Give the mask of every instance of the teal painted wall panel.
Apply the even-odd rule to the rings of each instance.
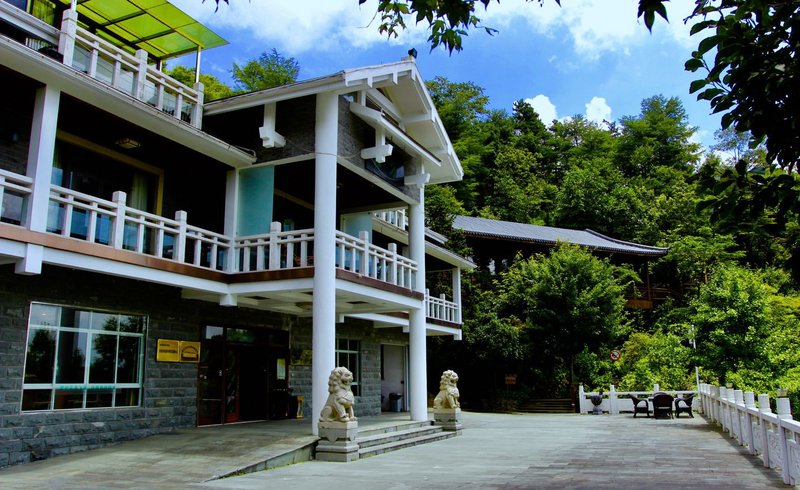
[[[257,168],[242,170],[239,176],[239,198],[238,235],[255,235],[269,232],[273,216],[274,194],[274,185],[275,169],[271,165]]]

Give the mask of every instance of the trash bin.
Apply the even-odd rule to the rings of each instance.
[[[390,393],[389,397],[390,407],[390,411],[395,412],[402,412],[402,403],[403,393]]]

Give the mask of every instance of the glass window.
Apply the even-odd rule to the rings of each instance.
[[[22,403],[22,411],[82,409],[137,406],[141,404],[143,354],[147,317],[34,303],[30,309]]]
[[[358,340],[346,339],[338,339],[336,351],[336,367],[346,367],[353,375],[353,381],[350,385],[355,396],[360,396],[360,343]]]

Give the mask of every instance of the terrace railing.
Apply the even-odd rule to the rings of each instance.
[[[439,297],[431,296],[428,289],[426,291],[425,299],[426,315],[427,317],[433,319],[453,323],[461,323],[460,313],[460,309],[457,303],[447,300],[445,294],[440,294]]]
[[[358,238],[336,231],[336,266],[341,269],[356,273],[360,275],[408,289],[413,289],[415,279],[417,271],[417,263],[397,252],[397,244],[393,243],[388,244],[388,249],[378,247],[369,242],[369,233],[361,232]]]
[[[0,169],[0,222],[8,223],[18,225],[24,225],[28,199],[31,193],[32,179],[28,177],[17,174]]]
[[[800,484],[800,423],[792,419],[790,402],[788,398],[780,397],[776,399],[777,414],[772,412],[769,395],[760,393],[756,399],[754,392],[738,390],[701,383],[700,392],[702,406],[708,420],[721,425],[725,431],[741,445],[746,447],[751,455],[759,455],[764,467],[776,469],[780,472],[784,483],[791,485]]]
[[[235,253],[237,264],[234,269],[240,272],[253,272],[271,270],[288,269],[313,266],[313,251],[314,229],[309,229],[290,231],[281,231],[281,223],[273,221],[270,233],[237,238],[235,244]]]

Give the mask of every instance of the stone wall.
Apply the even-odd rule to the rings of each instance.
[[[290,328],[294,318],[263,311],[225,308],[212,303],[181,299],[179,289],[109,276],[45,266],[42,275],[26,276],[13,274],[13,265],[0,266],[0,442],[0,467],[104,446],[111,443],[138,438],[183,427],[196,426],[197,380],[197,365],[189,363],[161,363],[155,361],[156,339],[199,340],[201,326],[207,324],[236,324],[246,327]],[[38,412],[20,412],[29,308],[32,301],[142,314],[149,318],[146,340],[143,393],[142,407]]]

